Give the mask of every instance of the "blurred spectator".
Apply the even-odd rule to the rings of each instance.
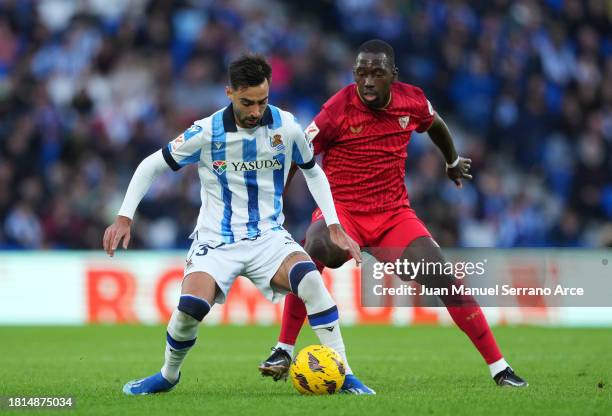
[[[180,134],[191,122],[225,105],[225,65],[240,52],[251,50],[267,54],[273,66],[272,102],[293,112],[305,126],[326,99],[350,81],[354,50],[365,39],[379,36],[395,46],[401,80],[420,86],[450,125],[461,151],[473,158],[475,181],[459,191],[445,178],[442,159],[425,135],[414,134],[409,149],[407,184],[412,204],[441,244],[472,246],[606,246],[612,244],[612,72],[611,2],[595,0],[504,0],[482,1],[454,0],[313,0],[305,11],[303,2],[271,0],[86,0],[77,2],[61,0],[0,0],[0,248],[35,248],[99,249],[103,228],[113,219],[132,173],[143,158]],[[169,173],[158,179],[142,202],[135,225],[132,247],[184,248],[200,207],[198,175],[192,168],[180,175]],[[302,178],[298,175],[285,199],[287,227],[299,240],[307,229],[313,205]]]

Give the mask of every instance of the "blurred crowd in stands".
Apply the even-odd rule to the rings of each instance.
[[[461,153],[473,159],[474,181],[458,189],[445,176],[443,158],[426,135],[413,135],[409,148],[406,182],[413,207],[442,246],[514,247],[519,246],[612,246],[612,2],[597,0],[311,0],[307,2],[270,0],[0,0],[0,249],[100,249],[103,230],[114,219],[131,175],[141,160],[178,135],[193,122],[226,105],[226,64],[244,50],[265,53],[273,67],[271,102],[294,113],[305,127],[328,97],[353,80],[351,70],[358,44],[370,38],[382,38],[395,47],[400,80],[420,86],[450,127]],[[136,214],[132,248],[185,248],[200,205],[199,180],[192,166],[178,174],[170,172],[157,179]],[[286,227],[298,238],[303,238],[314,205],[300,176],[285,197]]]

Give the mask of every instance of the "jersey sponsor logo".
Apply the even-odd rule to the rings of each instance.
[[[277,134],[273,136],[269,136],[269,142],[272,149],[278,152],[285,150],[285,146],[281,134]]]
[[[213,161],[213,170],[219,175],[223,174],[226,171],[227,167],[227,162],[222,160],[215,160],[217,161]]]
[[[360,125],[355,127],[351,126],[350,125],[350,129],[353,134],[359,134],[363,129],[363,125]]]
[[[316,121],[312,121],[310,125],[305,129],[305,133],[309,143],[313,140],[319,132],[320,131],[318,127],[315,122]]]
[[[406,128],[409,122],[410,118],[409,116],[402,116],[401,118],[400,116],[398,120],[401,128],[404,129]]]
[[[276,159],[270,160],[241,161],[236,162],[234,161],[217,160],[212,162],[213,169],[219,176],[227,171],[241,172],[252,171],[267,169],[271,169],[275,170],[282,169],[283,166],[280,161]]]

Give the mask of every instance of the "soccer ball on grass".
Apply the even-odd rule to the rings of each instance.
[[[334,350],[328,346],[318,345],[312,345],[302,349],[295,357],[290,367],[290,375],[294,386],[299,393],[307,395],[326,395],[336,393],[343,385],[345,378],[345,366],[342,357]]]

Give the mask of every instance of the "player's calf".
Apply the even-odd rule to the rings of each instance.
[[[166,340],[165,361],[160,372],[149,377],[128,382],[123,389],[124,393],[131,395],[151,394],[169,391],[178,384],[180,377],[180,368],[188,352],[196,341],[200,323],[210,310],[211,306],[206,300],[190,295],[182,295],[179,302],[178,306],[173,313],[167,328]]]
[[[289,280],[292,292],[302,299],[306,307],[309,322],[322,344],[331,347],[341,355],[344,361],[348,381],[353,380],[362,388],[349,390],[348,385],[346,391],[355,394],[376,394],[372,390],[359,381],[353,374],[348,362],[339,324],[339,318],[337,306],[323,283],[322,277],[311,260],[294,263],[289,272]]]

